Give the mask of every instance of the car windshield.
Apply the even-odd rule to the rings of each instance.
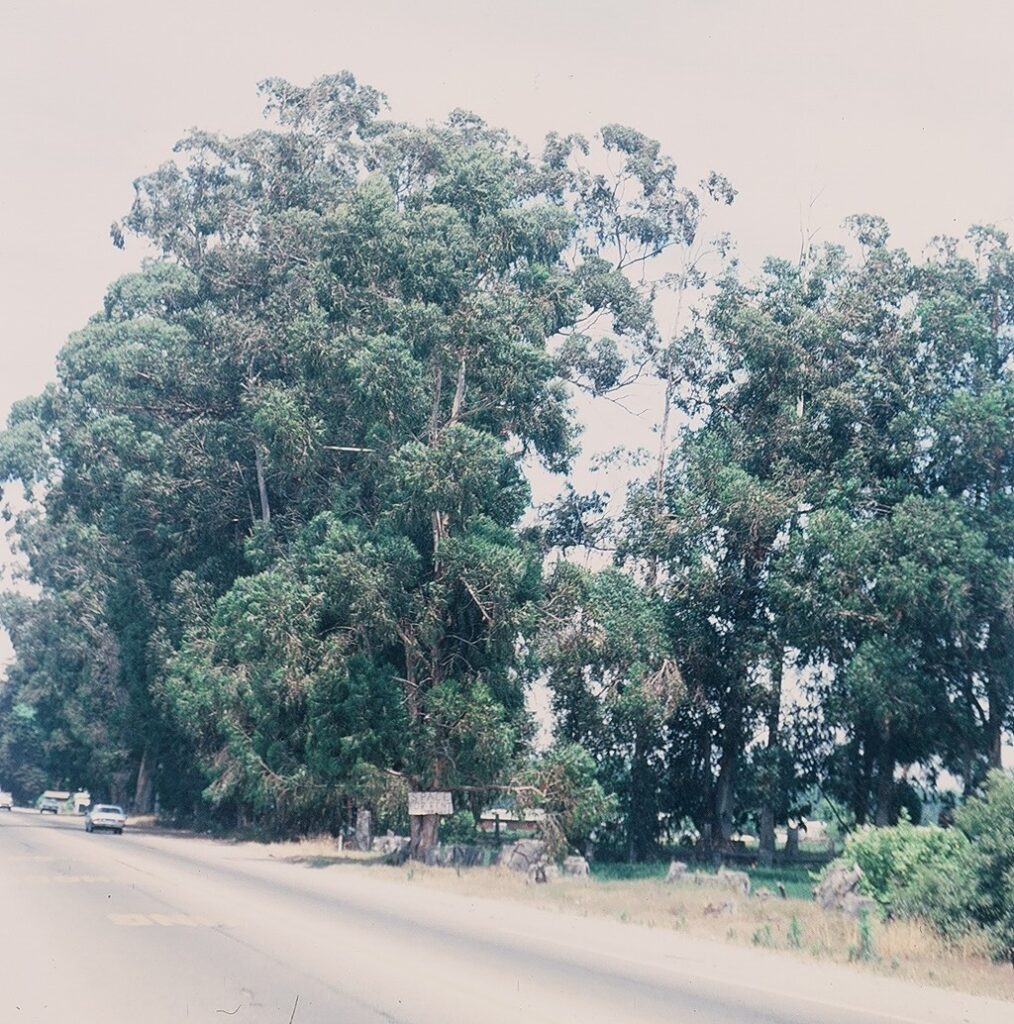
[[[123,812],[120,807],[111,805],[97,805],[92,813],[117,814],[122,814]]]

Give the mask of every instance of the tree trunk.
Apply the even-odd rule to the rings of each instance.
[[[991,770],[999,770],[1003,769],[1002,750],[1003,724],[1001,716],[994,712],[993,700],[990,700],[990,712],[986,724],[986,737],[987,767]]]
[[[774,860],[776,815],[774,806],[780,785],[778,766],[778,755],[780,743],[780,715],[784,664],[784,650],[780,648],[772,664],[771,673],[771,689],[767,723],[768,774],[764,791],[764,801],[761,812],[759,826],[759,862],[765,866],[771,866]]]
[[[878,827],[890,825],[893,809],[894,779],[895,760],[891,750],[891,732],[889,720],[885,720],[880,741],[880,748],[877,759],[876,796],[876,810],[874,824]]]
[[[355,834],[356,846],[359,851],[370,851],[372,847],[373,832],[372,813],[368,809],[360,808],[356,811]]]
[[[463,353],[460,357],[456,382],[455,392],[453,398],[451,413],[449,423],[452,424],[457,423],[461,413],[465,394],[466,380],[466,357]]]
[[[414,631],[411,623],[403,619],[399,626],[399,630],[405,652],[405,675],[404,684],[405,704],[410,724],[414,727],[418,722],[420,715],[417,670],[418,655]]]
[[[410,856],[416,860],[424,860],[427,851],[437,846],[440,816],[435,814],[410,816]]]
[[[133,812],[140,814],[148,814],[152,812],[153,806],[154,781],[151,761],[150,748],[146,745],[143,751],[137,775],[133,803]]]
[[[758,862],[760,866],[769,867],[773,865],[776,847],[775,830],[775,816],[770,801],[767,801],[761,809],[759,824],[759,849]]]
[[[652,798],[650,772],[648,768],[641,727],[636,725],[634,731],[634,744],[632,753],[629,785],[630,792],[627,827],[628,847],[628,863],[639,863],[647,858],[656,835],[652,828],[657,824],[657,817],[654,813],[655,802]]]
[[[986,692],[988,703],[988,716],[985,724],[986,736],[987,764],[990,769],[1002,770],[1002,750],[1003,728],[1009,705],[1005,697],[1009,687],[1011,656],[1011,632],[1001,615],[996,615],[990,623],[987,647],[988,670],[986,684]]]
[[[793,863],[799,860],[799,831],[798,827],[790,827],[787,829],[785,855],[785,859],[787,863]]]
[[[733,737],[727,735],[724,740],[722,753],[719,764],[719,771],[714,793],[713,819],[715,838],[720,848],[725,849],[731,840],[733,819],[734,781],[738,757],[738,746]]]
[[[259,443],[255,445],[255,466],[261,510],[261,520],[264,525],[270,524],[271,513],[266,484],[265,474],[260,445]]]

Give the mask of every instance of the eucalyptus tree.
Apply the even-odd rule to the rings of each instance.
[[[964,249],[955,239],[937,239],[937,255],[924,268],[920,284],[923,301],[920,313],[933,344],[926,343],[927,361],[938,386],[929,410],[930,457],[927,472],[929,490],[948,499],[980,553],[975,572],[968,572],[962,592],[962,614],[950,636],[949,653],[955,680],[955,706],[964,710],[965,728],[948,748],[952,768],[964,776],[969,787],[981,781],[984,768],[1001,768],[1003,734],[1014,726],[1014,554],[1010,526],[1014,511],[1014,258],[1007,235],[995,228],[977,227],[968,232]]]
[[[652,853],[658,837],[663,806],[660,798],[665,787],[665,761],[660,755],[667,721],[685,697],[680,672],[671,658],[662,605],[652,591],[616,567],[592,571],[563,560],[557,562],[547,581],[540,639],[541,662],[549,668],[557,730],[562,737],[583,747],[595,758],[601,783],[618,797],[619,816],[613,824],[631,862],[647,859]]]
[[[579,240],[586,255],[581,271],[594,273],[595,292],[609,295],[607,327],[620,328],[618,336],[594,337],[599,314],[578,321],[558,349],[573,382],[597,396],[617,392],[642,377],[654,381],[661,403],[656,427],[659,443],[650,509],[656,521],[661,521],[662,479],[672,443],[678,403],[697,371],[701,341],[699,301],[709,283],[709,262],[714,256],[721,266],[732,250],[728,236],[706,229],[709,211],[732,202],[736,192],[725,178],[713,172],[695,185],[681,180],[674,162],[655,140],[628,128],[612,124],[601,131],[601,146],[611,158],[611,174],[586,166],[587,143],[579,139],[555,139],[554,166],[559,168],[562,193],[571,197],[582,216]],[[623,842],[631,859],[646,857],[659,835],[666,786],[662,735],[682,692],[679,670],[663,643],[648,657],[635,638],[643,632],[635,614],[624,628],[624,618],[641,600],[661,614],[659,562],[648,558],[626,585],[612,569],[578,584],[562,565],[556,569],[540,646],[560,725],[567,737],[578,738],[596,754],[602,771],[621,795]],[[600,548],[616,541],[601,495],[578,496],[572,489],[544,514],[542,541],[562,554],[571,545]],[[577,662],[579,622],[602,630],[601,615],[618,635],[598,653],[585,673]],[[626,453],[628,463],[638,462],[638,453]]]
[[[563,471],[573,451],[575,427],[562,374],[608,376],[608,362],[550,340],[601,314],[612,335],[643,334],[648,317],[621,270],[600,258],[591,214],[569,192],[558,139],[535,161],[511,138],[463,111],[425,129],[385,120],[381,95],[343,73],[300,88],[275,79],[263,84],[271,126],[236,139],[195,131],[178,145],[175,159],[137,181],[134,207],[112,233],[116,245],[139,233],[161,256],[111,287],[104,307],[60,356],[58,380],[40,401],[20,411],[4,437],[4,476],[34,485],[42,522],[57,535],[78,520],[100,539],[94,550],[116,553],[98,587],[99,613],[116,644],[118,691],[138,694],[125,756],[134,766],[137,793],[166,792],[181,759],[199,767],[213,802],[291,825],[349,800],[386,798],[410,785],[478,792],[510,776],[530,730],[524,707],[525,646],[539,594],[540,553],[517,529],[530,500],[522,466],[529,455]],[[35,562],[44,595],[59,586]],[[50,680],[56,692],[74,690],[72,680]]]
[[[957,255],[956,245],[944,241],[938,258],[916,265],[902,252],[888,249],[886,226],[872,218],[856,220],[863,251],[860,262],[850,265],[837,290],[831,343],[841,380],[829,394],[828,419],[837,412],[842,426],[839,458],[826,499],[807,518],[806,529],[792,539],[779,578],[794,625],[791,640],[805,663],[830,667],[825,686],[815,694],[829,725],[846,736],[828,767],[828,785],[850,804],[858,820],[890,821],[896,813],[896,765],[943,761],[974,785],[987,750],[997,748],[998,733],[1009,720],[1009,666],[992,652],[1003,650],[1009,630],[1010,552],[996,527],[1009,519],[1010,480],[1003,439],[1012,433],[1000,396],[1010,387],[998,282]],[[988,444],[967,444],[981,427]]]
[[[632,487],[624,514],[620,558],[651,578],[665,609],[672,654],[688,689],[686,705],[673,716],[668,737],[671,779],[691,779],[700,800],[687,804],[675,790],[670,800],[692,815],[703,834],[718,844],[728,839],[736,817],[736,789],[745,753],[761,717],[766,717],[773,764],[778,763],[781,680],[786,658],[784,628],[772,609],[770,583],[774,562],[789,533],[821,489],[800,397],[815,386],[817,373],[807,346],[818,319],[821,297],[796,267],[772,261],[756,291],[742,286],[731,273],[722,279],[702,328],[683,340],[684,389],[675,397],[686,423],[678,444],[658,474]],[[796,331],[786,328],[790,315],[798,321]]]

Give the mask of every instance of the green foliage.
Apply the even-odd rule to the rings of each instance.
[[[597,776],[595,762],[588,752],[576,743],[558,743],[534,759],[518,774],[516,787],[518,806],[540,808],[546,813],[540,828],[554,855],[562,855],[570,849],[581,850],[593,835],[616,814],[616,798],[605,791]]]
[[[846,863],[859,865],[863,873],[861,887],[865,893],[875,898],[882,906],[890,908],[900,904],[911,904],[913,891],[923,885],[925,875],[951,875],[967,847],[967,840],[960,831],[932,826],[919,826],[903,821],[894,827],[860,829],[847,838],[841,860]]]
[[[877,959],[873,939],[872,926],[869,913],[866,908],[861,908],[857,920],[857,942],[849,948],[849,960],[867,962]]]
[[[618,797],[627,844],[639,859],[648,856],[659,830],[657,795],[662,784],[657,765],[649,764],[644,756],[666,717],[683,696],[680,675],[666,658],[666,633],[658,602],[628,575],[612,568],[593,573],[567,562],[558,562],[547,584],[547,611],[541,635],[540,654],[549,670],[558,725],[563,737],[584,747],[595,758],[602,783]]]
[[[161,257],[110,286],[104,306],[59,354],[57,382],[40,398],[18,404],[0,441],[0,479],[22,481],[34,502],[17,527],[42,599],[3,611],[19,654],[0,711],[23,702],[37,710],[38,770],[104,787],[115,797],[184,810],[209,800],[222,816],[279,830],[338,825],[358,802],[390,815],[407,787],[481,787],[504,783],[526,763],[531,731],[523,693],[535,667],[526,653],[541,595],[540,550],[518,527],[530,504],[526,459],[566,470],[577,434],[562,374],[608,386],[623,370],[626,334],[641,340],[650,329],[651,302],[619,265],[614,245],[646,261],[690,212],[658,204],[676,200],[656,144],[614,126],[603,135],[605,149],[620,149],[645,191],[633,220],[605,202],[613,184],[576,166],[583,143],[549,144],[545,160],[533,160],[510,136],[459,110],[442,124],[420,127],[384,120],[382,95],[345,72],[299,88],[276,78],[263,83],[268,124],[240,138],[194,131],[178,144],[173,160],[135,182],[136,199],[113,240],[140,235]],[[599,317],[605,320],[590,355],[554,340]],[[556,795],[560,815],[576,834],[591,827],[577,802]],[[572,760],[560,776],[577,792],[580,766]],[[6,759],[22,741],[12,726]]]
[[[956,813],[956,826],[969,840],[958,865],[961,905],[968,920],[985,931],[998,958],[1011,959],[1014,955],[1014,779],[1009,774],[994,772],[988,776],[982,796],[971,799]]]
[[[892,246],[887,224],[870,214],[847,221],[854,242],[767,261],[754,281],[739,278],[728,236],[709,231],[708,213],[736,196],[721,174],[688,185],[654,139],[617,123],[594,139],[551,133],[540,156],[463,110],[424,127],[387,120],[383,95],[344,72],[304,86],[265,81],[266,125],[238,138],[192,131],[167,163],[137,181],[134,204],[112,237],[137,236],[159,256],[111,285],[99,310],[61,350],[53,384],[14,406],[0,441],[0,482],[26,495],[12,533],[36,596],[3,595],[0,616],[17,652],[0,691],[0,773],[25,797],[46,785],[87,785],[107,798],[239,822],[278,831],[341,826],[359,804],[401,827],[408,788],[456,788],[479,810],[480,794],[513,788],[547,810],[552,841],[648,859],[690,819],[703,842],[721,846],[739,826],[792,822],[819,791],[845,823],[888,825],[919,812],[919,793],[896,779],[897,765],[942,766],[973,792],[1001,762],[1002,741],[1014,723],[1014,381],[1014,254],[1003,231],[979,226],[920,261]],[[946,907],[1009,944],[1005,848],[989,823],[1004,789],[994,780],[945,839],[907,826],[850,841],[880,899],[896,908]],[[606,496],[566,489],[533,524],[528,474],[534,462],[565,474],[577,449],[574,389],[600,397],[643,375],[659,385],[658,446],[651,473],[631,484],[619,521],[609,520]],[[559,743],[533,758],[525,688],[541,674],[549,681]],[[959,853],[982,901],[965,910],[939,865]],[[591,572],[566,558],[578,549],[612,550],[614,563]],[[788,701],[784,681],[795,675],[805,701]]]
[[[1014,950],[1014,828],[1014,780],[1007,774],[995,771],[988,776],[982,797],[973,797],[955,812],[955,827],[944,829],[934,826],[918,828],[902,821],[897,827],[863,830],[847,840],[843,860],[857,863],[864,871],[863,888],[894,914],[926,918],[946,937],[956,937],[974,930],[986,936],[997,958],[1009,958]]]
[[[477,836],[477,825],[475,816],[471,811],[464,809],[458,811],[451,817],[442,821],[440,828],[441,840],[446,843],[474,843]]]

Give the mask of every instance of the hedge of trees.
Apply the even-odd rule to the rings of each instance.
[[[55,383],[15,406],[0,440],[0,477],[13,489],[14,536],[32,586],[4,594],[0,612],[17,654],[0,689],[0,777],[27,798],[48,785],[78,784],[149,809],[289,831],[341,827],[359,805],[398,825],[407,788],[447,788],[473,813],[499,794],[546,806],[569,821],[572,840],[596,829],[603,847],[640,859],[689,822],[717,847],[748,822],[770,851],[776,825],[800,816],[818,794],[855,822],[893,823],[907,795],[898,768],[951,772],[971,795],[996,766],[1014,715],[1012,548],[1014,544],[1014,258],[1005,233],[990,227],[935,239],[924,257],[894,247],[879,217],[852,217],[842,239],[744,274],[710,214],[737,194],[719,173],[689,184],[654,140],[615,124],[592,139],[552,133],[539,156],[465,111],[425,127],[388,119],[383,96],[344,72],[304,87],[265,81],[266,127],[238,138],[193,131],[164,166],[137,181],[134,206],[111,233],[118,246],[136,235],[159,254],[110,286],[101,308],[61,349]],[[571,481],[581,420],[636,379],[653,381],[656,451],[609,453],[634,480],[620,505]],[[556,746],[537,755],[526,691],[538,679],[550,686]],[[562,480],[559,500],[534,509],[528,477],[538,464]]]

